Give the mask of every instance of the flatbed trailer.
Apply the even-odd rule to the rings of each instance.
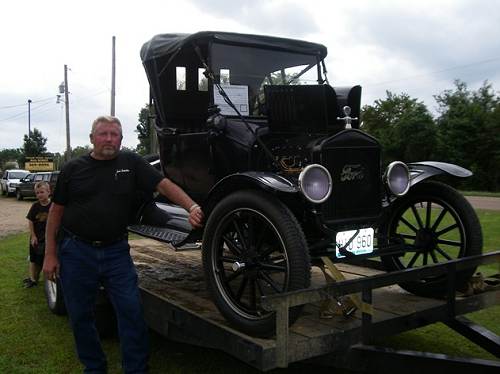
[[[276,311],[277,325],[276,335],[268,339],[253,337],[233,329],[215,307],[205,286],[200,250],[176,250],[165,244],[149,239],[131,240],[132,256],[137,268],[147,324],[154,330],[170,340],[221,350],[262,371],[283,367],[295,362],[310,361],[358,371],[398,368],[411,373],[427,368],[481,369],[481,372],[500,372],[500,361],[453,358],[444,355],[383,349],[369,345],[373,337],[389,336],[441,321],[500,358],[500,337],[473,323],[461,315],[500,304],[500,282],[492,282],[483,292],[466,296],[455,291],[454,272],[467,267],[500,262],[500,251],[425,267],[389,273],[371,268],[346,264],[335,264],[347,280],[329,284],[320,270],[313,267],[311,288],[263,298],[264,307]],[[402,290],[396,283],[438,273],[448,274],[448,293],[446,299],[433,299],[416,296]],[[359,294],[363,305],[351,316],[333,315],[328,319],[320,318],[321,303],[348,294]],[[301,317],[288,328],[288,309],[296,305],[305,305]],[[500,280],[500,274],[491,278]]]

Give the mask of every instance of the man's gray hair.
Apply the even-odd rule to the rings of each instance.
[[[93,135],[95,131],[96,127],[98,123],[115,123],[118,125],[120,129],[120,133],[122,133],[122,126],[120,121],[117,117],[106,115],[105,115],[97,117],[92,124],[91,135]]]

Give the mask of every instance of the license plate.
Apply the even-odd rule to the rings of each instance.
[[[367,254],[373,252],[374,228],[364,228],[359,230],[359,232],[356,236],[346,248],[350,252],[355,255]],[[357,230],[350,230],[336,233],[336,257],[339,258],[345,257],[340,253],[338,248],[344,246],[355,234]]]

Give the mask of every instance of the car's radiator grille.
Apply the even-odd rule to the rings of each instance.
[[[364,147],[346,146],[324,149],[321,154],[321,163],[331,172],[333,183],[333,189],[331,197],[323,205],[323,215],[326,221],[336,220],[345,220],[366,217],[375,217],[380,213],[381,207],[380,190],[381,186],[380,179],[380,148],[376,145]]]

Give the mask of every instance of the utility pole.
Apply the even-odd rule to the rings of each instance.
[[[113,36],[112,39],[112,63],[111,92],[111,116],[115,116],[115,81],[116,67],[115,62],[116,64],[115,55],[115,36]]]
[[[64,65],[64,83],[65,103],[66,125],[66,161],[68,161],[71,157],[70,135],[69,111],[69,94],[68,90],[67,65]]]
[[[32,100],[30,99],[28,99],[28,138],[29,140],[31,136],[30,117],[30,108]]]

